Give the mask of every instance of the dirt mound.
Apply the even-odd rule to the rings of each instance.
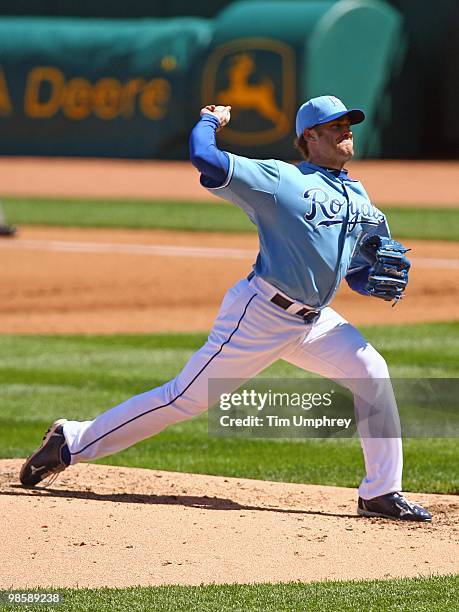
[[[459,571],[458,538],[459,501],[455,496],[419,494],[409,495],[435,512],[433,524],[411,524],[380,519],[364,519],[356,515],[356,491],[344,488],[291,484],[83,464],[68,469],[50,489],[24,489],[19,486],[17,477],[22,460],[2,460],[0,464],[0,510],[5,519],[0,574],[0,588],[63,587],[87,587],[172,584],[242,583],[366,579],[453,573]]]

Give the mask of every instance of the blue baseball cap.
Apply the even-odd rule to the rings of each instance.
[[[364,112],[359,109],[347,109],[343,102],[334,96],[327,95],[310,99],[301,106],[298,111],[296,117],[296,131],[297,137],[300,137],[305,129],[337,119],[345,115],[348,115],[352,124],[357,124],[363,122],[365,118]]]

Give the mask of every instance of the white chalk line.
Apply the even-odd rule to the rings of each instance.
[[[97,243],[62,241],[7,239],[0,241],[0,249],[26,250],[83,253],[103,254],[107,253],[156,256],[208,258],[237,259],[252,259],[257,251],[238,249],[203,247],[194,247],[167,245],[152,245],[113,243]]]
[[[88,242],[56,241],[7,238],[0,240],[0,249],[9,250],[23,250],[80,253],[105,254],[124,254],[154,256],[180,257],[216,259],[246,259],[253,260],[256,254],[255,250],[231,248],[179,246],[169,245],[152,245],[113,243],[98,243]],[[420,268],[459,269],[459,259],[451,258],[411,258],[412,265]]]

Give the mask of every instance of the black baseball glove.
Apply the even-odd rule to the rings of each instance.
[[[408,282],[408,272],[411,266],[410,262],[405,254],[409,249],[405,248],[404,245],[397,241],[377,235],[370,235],[363,240],[360,246],[360,252],[366,260],[370,263],[371,267],[369,272],[368,281],[365,290],[371,295],[387,301],[394,301],[393,306],[402,298]]]

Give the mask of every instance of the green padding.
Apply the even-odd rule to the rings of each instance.
[[[297,155],[293,145],[295,114],[298,107],[305,99],[321,94],[336,94],[347,104],[364,108],[369,119],[355,131],[360,136],[356,153],[378,155],[381,129],[390,122],[389,83],[404,50],[400,15],[381,0],[291,0],[281,1],[251,0],[230,5],[213,21],[191,18],[131,20],[107,20],[24,18],[0,18],[0,154],[27,155],[68,155],[171,159],[188,157],[187,137],[202,106],[209,103],[230,104],[233,108],[231,124],[219,134],[221,147],[243,155],[292,158]]]
[[[2,18],[0,24],[0,124],[2,134],[0,149],[1,154],[75,155],[142,157],[185,155],[188,125],[183,111],[189,88],[189,70],[195,59],[208,44],[211,36],[211,24],[206,20],[187,18],[128,21],[67,19],[16,19]]]
[[[390,119],[390,104],[388,86],[393,75],[397,70],[405,52],[405,40],[402,34],[402,20],[400,14],[390,7],[380,2],[361,0],[352,3],[352,8],[346,10],[345,3],[338,3],[319,23],[305,50],[303,93],[304,97],[315,96],[325,92],[332,91],[350,107],[359,106],[366,110],[366,121],[353,129],[358,136],[357,151],[361,155],[377,156],[380,152],[379,135],[385,121]]]
[[[232,4],[222,11],[216,20],[214,39],[214,45],[229,38],[249,36],[264,36],[277,38],[285,41],[294,46],[304,47],[305,41],[316,26],[319,19],[325,15],[337,0],[311,0],[303,3],[296,0],[247,0]]]

